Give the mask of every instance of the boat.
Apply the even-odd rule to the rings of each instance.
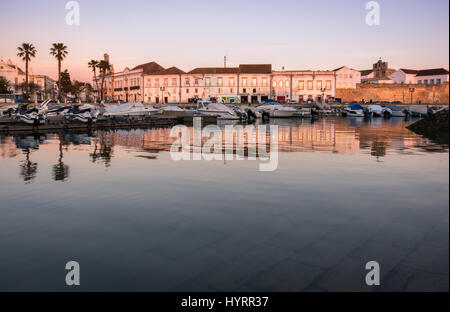
[[[230,108],[223,104],[217,103],[212,103],[211,101],[201,100],[197,102],[197,113],[204,116],[215,116],[219,119],[226,120],[240,120],[242,117],[232,108]]]
[[[160,113],[163,114],[184,114],[186,111],[183,109],[175,105],[169,105],[161,108]]]
[[[379,105],[369,105],[368,107],[368,111],[371,116],[374,117],[382,117],[383,115],[383,108]]]
[[[280,103],[273,100],[266,100],[263,105],[257,107],[256,110],[261,113],[264,113],[269,114],[270,118],[288,118],[293,117],[296,113],[297,115],[297,110],[294,108],[281,105]]]
[[[383,115],[386,117],[405,117],[405,114],[403,110],[399,107],[394,105],[390,105],[389,107],[383,109]]]
[[[39,109],[34,108],[30,109],[27,109],[26,105],[25,105],[16,110],[16,111],[13,115],[16,120],[23,123],[30,125],[38,125],[45,124],[46,119],[46,115],[44,114],[40,114],[38,110]]]
[[[343,114],[348,117],[364,117],[364,107],[358,104],[352,104],[344,108]]]
[[[114,105],[106,107],[105,110],[104,116],[110,116],[108,117],[117,116],[147,116],[158,113],[159,110],[149,106],[145,106],[141,103],[128,102],[120,105]]]
[[[64,118],[69,121],[73,122],[74,121],[84,123],[91,123],[96,122],[98,117],[98,113],[94,108],[89,106],[80,107],[78,106],[74,106],[70,107],[68,111],[64,114]]]
[[[428,111],[427,106],[421,105],[411,105],[410,107],[409,105],[409,110],[412,117],[425,117],[428,115]]]

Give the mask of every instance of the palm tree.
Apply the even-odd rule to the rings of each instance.
[[[21,43],[23,44],[16,49],[20,52],[16,55],[22,58],[22,59],[25,63],[25,67],[26,81],[25,80],[26,88],[26,96],[28,99],[28,91],[29,81],[28,72],[29,62],[32,60],[30,59],[35,57],[37,52],[36,49],[33,44],[29,43]]]
[[[62,61],[66,58],[68,54],[67,47],[62,43],[53,43],[52,47],[50,49],[50,55],[54,56],[58,62],[58,97],[59,97],[61,86],[61,65]]]
[[[104,89],[104,81],[107,74],[111,69],[111,64],[108,62],[110,61],[102,60],[101,60],[98,65],[98,67],[100,71],[101,79],[102,77],[101,84],[101,101],[103,101],[104,95],[103,91]]]
[[[94,75],[94,79],[96,84],[97,90],[98,93],[99,91],[98,82],[96,74],[96,69],[98,68],[99,62],[100,61],[92,60],[88,63],[89,68],[92,68]]]

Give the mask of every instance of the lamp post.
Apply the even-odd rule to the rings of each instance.
[[[409,92],[411,93],[411,106],[413,103],[413,95],[415,91],[415,88],[409,88]]]
[[[320,104],[324,104],[325,102],[325,97],[324,99],[326,89],[327,88],[323,87],[321,89],[322,96],[321,101],[322,99],[322,103]]]
[[[165,103],[163,103],[164,101],[164,95],[165,87],[160,87],[161,95],[161,105]]]

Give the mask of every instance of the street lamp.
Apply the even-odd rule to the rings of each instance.
[[[413,103],[413,93],[415,92],[415,88],[409,88],[409,92],[411,93],[411,106]]]
[[[161,95],[161,104],[163,104],[164,99],[164,95],[165,87],[160,87]]]
[[[320,104],[324,104],[325,100],[324,98],[326,89],[327,88],[323,87],[321,89],[322,96],[321,101],[322,99],[322,103]]]

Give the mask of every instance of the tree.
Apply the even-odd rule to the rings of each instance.
[[[68,54],[67,47],[62,43],[53,43],[52,47],[50,49],[50,55],[54,56],[58,62],[58,88],[60,91],[62,86],[61,83],[61,65],[62,61],[66,58]]]
[[[26,83],[23,83],[19,84],[18,88],[24,92],[24,94],[27,89],[29,93],[30,94],[34,94],[42,89],[41,88],[39,85],[32,82],[30,82],[27,87]]]
[[[24,43],[16,49],[20,52],[16,55],[20,57],[21,57],[24,62],[25,62],[26,68],[25,72],[26,76],[26,80],[25,82],[26,86],[26,90],[25,94],[27,99],[28,97],[29,88],[28,90],[29,81],[28,72],[29,62],[31,62],[31,58],[35,57],[37,52],[36,49],[33,44],[29,43]]]
[[[96,85],[97,89],[97,93],[99,90],[98,82],[97,78],[96,71],[100,62],[95,60],[91,60],[88,64],[89,68],[92,68],[94,74],[94,78]]]
[[[61,84],[60,90],[65,94],[71,93],[72,91],[72,84],[70,74],[67,69],[65,71],[61,73],[60,78],[60,86]]]
[[[5,77],[1,76],[0,77],[0,94],[7,94],[11,93],[10,89],[10,82]]]
[[[104,98],[104,91],[103,93],[104,87],[104,82],[107,74],[111,69],[111,65],[108,61],[104,60],[102,60],[101,62],[100,60],[98,67],[100,71],[101,79],[101,93],[100,97],[102,102]]]

